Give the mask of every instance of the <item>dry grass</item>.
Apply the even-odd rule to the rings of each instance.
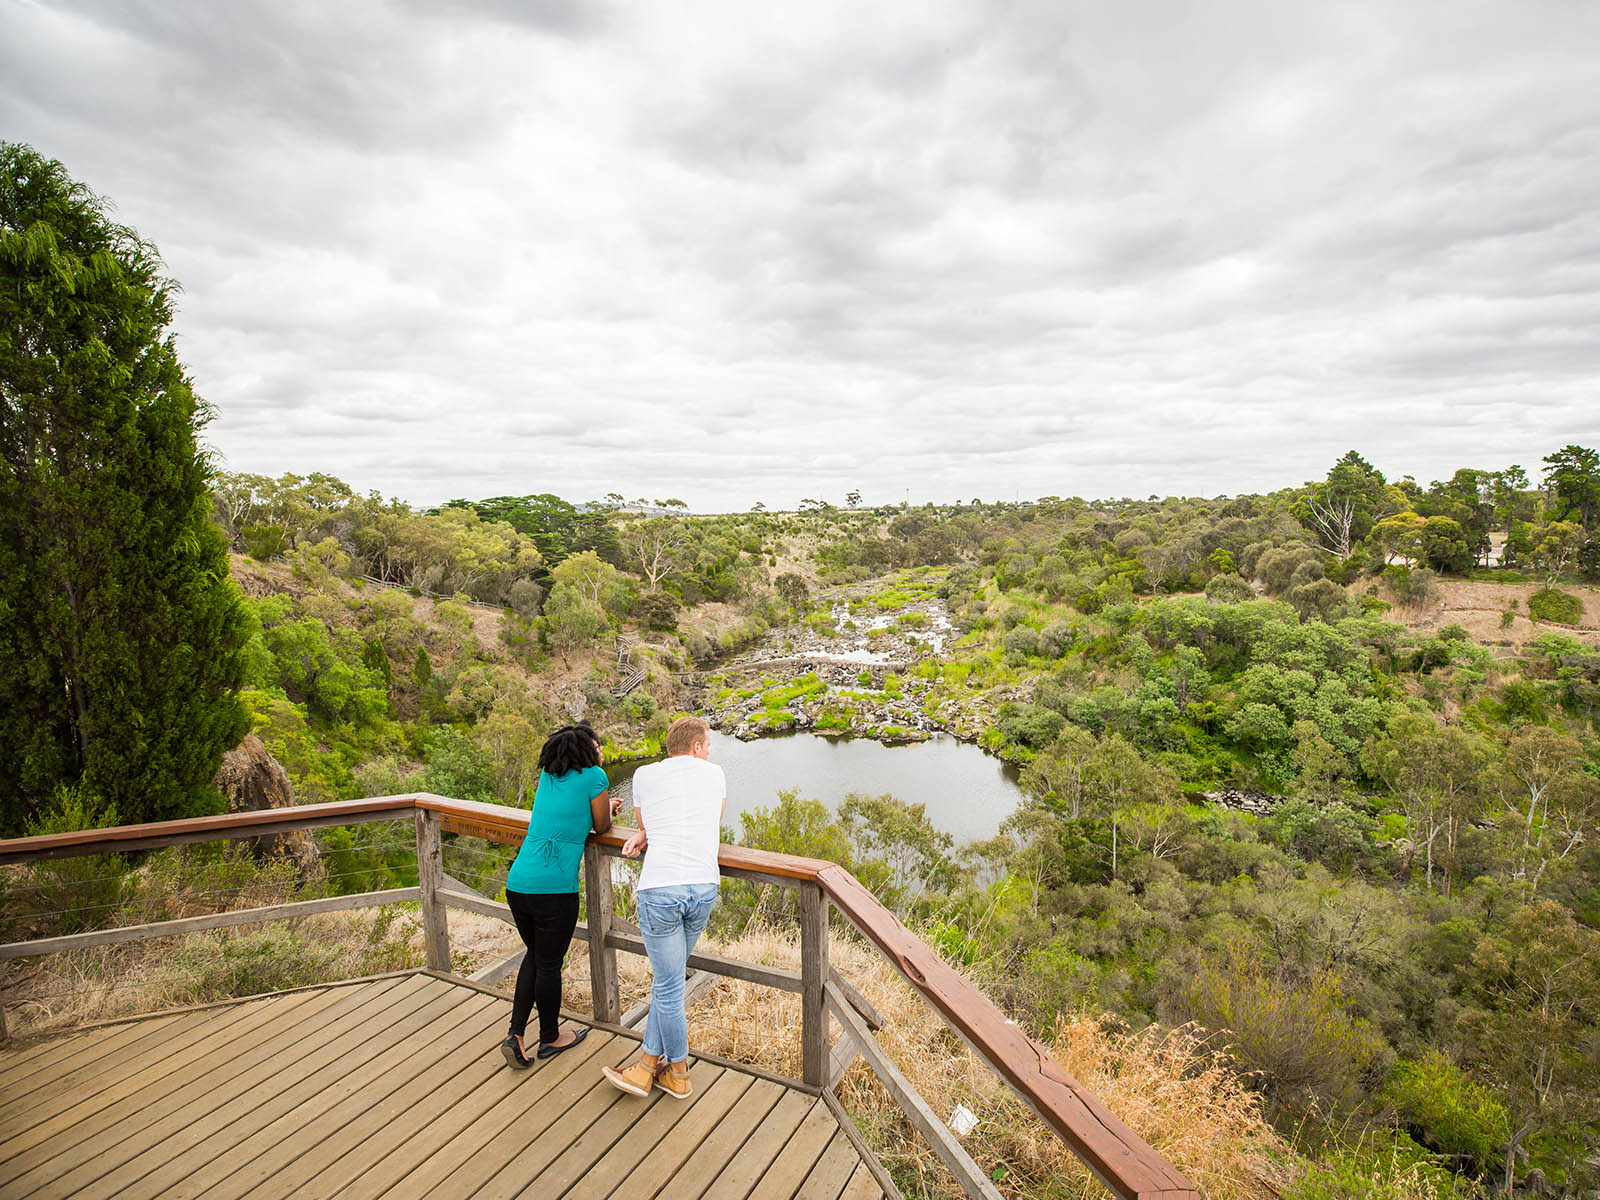
[[[26,1038],[60,1032],[93,1022],[420,966],[423,959],[407,919],[376,917],[370,912],[316,914],[291,921],[71,951],[0,964],[0,994],[11,1036]]]
[[[1259,1102],[1230,1064],[1187,1028],[1165,1034],[1120,1032],[1097,1019],[1064,1016],[1044,1040],[1058,1061],[1214,1200],[1271,1200],[1289,1180],[1296,1157],[1260,1114]],[[968,1151],[1010,1196],[1055,1200],[1108,1195],[1051,1130],[1022,1104],[876,951],[857,941],[836,936],[829,947],[832,965],[856,985],[886,1020],[877,1040],[936,1112],[947,1119],[959,1103],[979,1116],[979,1126],[965,1141]],[[799,997],[735,980],[720,980],[690,1011],[690,1046],[797,1078],[800,1073]],[[839,1095],[908,1198],[959,1195],[961,1189],[859,1058],[842,1082]],[[798,970],[800,949],[791,933],[754,928],[716,952],[749,961]]]

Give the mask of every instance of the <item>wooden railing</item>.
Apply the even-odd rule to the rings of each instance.
[[[800,993],[802,1085],[838,1108],[831,1088],[859,1053],[970,1196],[999,1200],[993,1184],[878,1044],[873,1032],[882,1023],[872,1007],[828,962],[828,926],[835,911],[880,952],[1023,1101],[1045,1121],[1113,1194],[1128,1200],[1194,1200],[1195,1187],[1082,1086],[975,987],[941,960],[848,872],[830,862],[724,845],[718,857],[723,876],[798,889],[802,970],[798,973],[703,953],[692,954],[687,965],[695,970]],[[451,970],[447,910],[452,907],[510,921],[509,909],[450,880],[443,870],[443,833],[457,833],[515,845],[527,832],[527,811],[421,793],[0,841],[0,865],[71,856],[141,850],[300,829],[412,818],[415,826],[419,885],[0,945],[0,960],[381,904],[419,901],[427,963],[435,971]],[[615,915],[608,858],[619,855],[628,830],[590,836],[584,857],[587,921],[575,934],[587,943],[595,1020],[615,1025],[636,1025],[639,1012],[621,1012],[616,952],[646,953],[638,929]],[[828,1046],[829,1012],[843,1030],[837,1045]],[[0,1009],[0,1040],[6,1036]]]

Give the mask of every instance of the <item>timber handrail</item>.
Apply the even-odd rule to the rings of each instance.
[[[1024,1102],[1044,1120],[1113,1194],[1128,1200],[1196,1200],[1197,1189],[971,983],[943,961],[849,872],[829,862],[723,844],[718,859],[723,875],[801,888],[802,968],[799,977],[765,968],[733,970],[746,965],[697,954],[689,965],[746,978],[802,994],[805,1083],[823,1088],[829,1078],[825,1013],[829,1007],[881,1078],[888,1060],[871,1040],[871,1029],[827,965],[827,913],[830,905],[855,927]],[[75,855],[124,852],[209,840],[252,837],[279,831],[415,817],[421,886],[402,890],[404,899],[421,899],[429,966],[448,971],[449,957],[443,910],[453,904],[499,916],[498,905],[461,896],[447,887],[440,862],[440,836],[444,831],[514,844],[527,833],[528,811],[422,793],[400,795],[0,841],[0,865]],[[610,872],[598,868],[601,856],[618,856],[631,829],[591,836],[585,867],[590,919],[580,935],[588,941],[597,1019],[617,1022],[615,951],[642,953],[642,941],[612,922]],[[995,1191],[934,1114],[919,1111],[916,1123],[972,1195],[993,1196]],[[312,911],[314,901],[257,911],[279,917]],[[357,899],[380,904],[403,898],[393,893],[374,893]],[[163,923],[138,928],[137,937],[158,936]],[[60,939],[67,942],[105,938],[116,931]],[[0,948],[0,957],[14,956],[23,944]],[[198,918],[190,926],[208,925],[217,918]]]

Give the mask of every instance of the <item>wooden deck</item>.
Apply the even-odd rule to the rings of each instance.
[[[725,1064],[697,1063],[692,1100],[628,1097],[602,1081],[600,1066],[625,1064],[638,1052],[638,1041],[596,1028],[581,1046],[520,1072],[507,1069],[499,1050],[510,1001],[434,975],[415,973],[142,1018],[0,1052],[0,1197],[412,1197],[648,1198],[705,1196],[726,1200],[877,1200],[883,1193],[857,1147],[821,1099]]]

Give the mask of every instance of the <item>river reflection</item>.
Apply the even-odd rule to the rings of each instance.
[[[933,824],[963,844],[993,836],[1021,800],[1016,768],[970,744],[943,737],[904,746],[888,746],[866,739],[837,739],[802,733],[761,738],[747,743],[713,731],[710,760],[724,767],[728,784],[728,805],[723,824],[740,833],[739,813],[775,803],[780,790],[797,788],[804,798],[820,800],[833,811],[851,791],[877,795],[888,792],[907,803],[923,803]],[[630,802],[619,822],[628,823],[631,811],[631,776],[643,761],[607,765],[613,792]]]

